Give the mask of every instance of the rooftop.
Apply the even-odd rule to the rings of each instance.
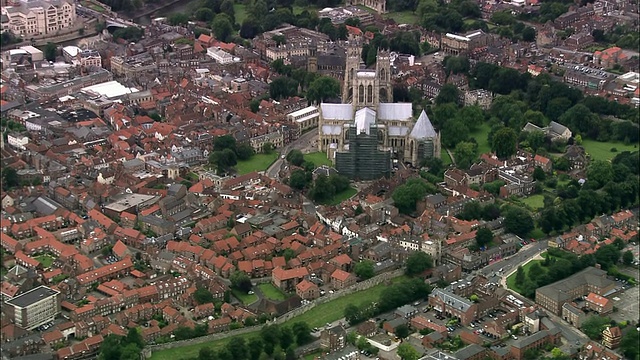
[[[59,294],[59,292],[44,286],[40,286],[14,298],[6,302],[18,308],[25,308],[38,302],[46,298]]]

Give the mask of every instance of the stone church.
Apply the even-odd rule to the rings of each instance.
[[[391,64],[390,53],[379,50],[375,69],[364,69],[361,65],[361,47],[357,44],[350,44],[347,49],[346,63],[341,104],[327,103],[320,104],[319,138],[318,145],[320,151],[326,152],[328,157],[334,161],[336,168],[340,173],[353,179],[366,180],[390,175],[392,159],[418,166],[423,159],[441,156],[440,134],[434,128],[425,112],[414,120],[411,103],[393,103],[393,92],[391,80]]]

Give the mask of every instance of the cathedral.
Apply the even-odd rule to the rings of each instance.
[[[361,67],[361,49],[359,45],[350,44],[347,49],[346,63],[341,104],[325,103],[320,104],[319,140],[318,147],[333,161],[339,173],[352,179],[363,180],[370,180],[390,175],[393,159],[418,166],[423,159],[441,156],[440,134],[435,130],[424,110],[417,119],[413,118],[412,103],[393,103],[393,92],[391,80],[391,60],[388,52],[379,50],[375,69],[365,69]]]

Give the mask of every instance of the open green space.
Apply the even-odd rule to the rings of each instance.
[[[47,268],[51,267],[52,264],[55,259],[55,258],[49,255],[45,254],[44,255],[40,255],[35,257],[35,261],[36,260],[42,264],[43,268]]]
[[[153,352],[150,360],[184,360],[197,358],[199,353],[200,349],[207,347],[212,350],[216,351],[222,348],[233,338],[242,338],[246,341],[252,337],[257,335],[258,331],[248,333],[222,339],[196,344]]]
[[[415,13],[411,11],[404,11],[400,12],[393,12],[386,14],[386,17],[389,18],[393,19],[397,24],[411,24],[409,25],[417,24],[419,20],[419,16]]]
[[[535,239],[538,240],[544,238],[546,235],[540,228],[536,227],[529,235],[530,237]]]
[[[521,293],[521,289],[517,286],[516,281],[516,269],[507,279],[507,287],[519,293]],[[528,276],[528,272],[531,266],[535,263],[541,263],[544,261],[540,260],[532,260],[522,267],[525,273],[525,276]],[[545,269],[544,267],[541,268]]]
[[[248,16],[246,11],[245,4],[235,2],[233,8],[234,8],[234,12],[235,18],[236,23],[241,25],[247,17]]]
[[[478,155],[490,152],[491,151],[491,147],[488,141],[488,135],[491,129],[488,123],[483,123],[479,128],[470,134],[470,137],[475,139],[478,145],[478,149],[477,151]]]
[[[257,295],[253,294],[249,294],[243,293],[243,292],[233,288],[232,293],[234,297],[235,297],[245,305],[248,305],[253,303],[258,300],[258,299]]]
[[[319,357],[324,353],[320,350],[316,351],[315,351],[306,355],[304,355],[303,359],[306,360],[312,360],[316,358],[317,357]]]
[[[281,301],[286,299],[286,296],[280,289],[276,288],[273,284],[269,283],[262,283],[264,284],[259,284],[258,287],[265,297],[268,299],[276,301]]]
[[[529,196],[522,199],[521,198],[522,203],[523,203],[530,207],[534,211],[544,207],[544,195],[540,194],[536,194],[536,195]]]
[[[239,175],[242,175],[256,171],[258,172],[267,170],[276,160],[278,157],[278,153],[274,152],[270,154],[256,154],[252,156],[249,160],[243,161],[238,161],[236,168]]]
[[[610,160],[614,158],[619,152],[629,151],[633,152],[638,150],[638,144],[631,144],[627,145],[623,143],[619,142],[600,142],[588,139],[582,141],[582,145],[587,153],[591,156],[591,159],[596,160]],[[612,153],[611,148],[615,148],[617,151]]]
[[[447,150],[443,148],[441,150],[441,159],[444,166],[449,166],[451,163],[452,165],[452,160]]]
[[[348,188],[348,189],[334,195],[332,199],[327,202],[326,201],[326,205],[333,205],[331,206],[337,205],[357,194],[357,190],[351,187]]]
[[[322,165],[333,166],[332,162],[330,161],[326,155],[326,153],[320,152],[314,152],[312,153],[304,154],[303,156],[305,161],[307,161],[313,163],[316,167],[320,167]]]

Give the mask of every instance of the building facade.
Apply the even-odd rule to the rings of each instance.
[[[390,57],[387,52],[379,52],[375,70],[360,69],[361,47],[357,44],[348,44],[347,55],[342,95],[342,104],[324,103],[320,105],[319,140],[318,145],[319,151],[326,152],[329,158],[335,160],[337,170],[350,178],[371,179],[387,176],[390,172],[390,159],[397,159],[417,165],[424,159],[440,156],[440,135],[433,127],[427,115],[423,112],[417,120],[413,119],[412,103],[393,103],[392,93]],[[375,164],[375,168],[366,168],[365,161],[369,164]]]
[[[60,292],[44,286],[40,286],[23,294],[13,298],[6,302],[4,306],[6,313],[15,325],[24,329],[31,330],[53,321],[61,310],[61,297]]]
[[[60,30],[74,26],[76,19],[76,6],[73,1],[63,0],[39,0],[35,1],[23,1],[13,4],[16,6],[2,6],[1,14],[7,16],[8,20],[8,24],[5,29],[19,36],[29,37],[54,34]]]

